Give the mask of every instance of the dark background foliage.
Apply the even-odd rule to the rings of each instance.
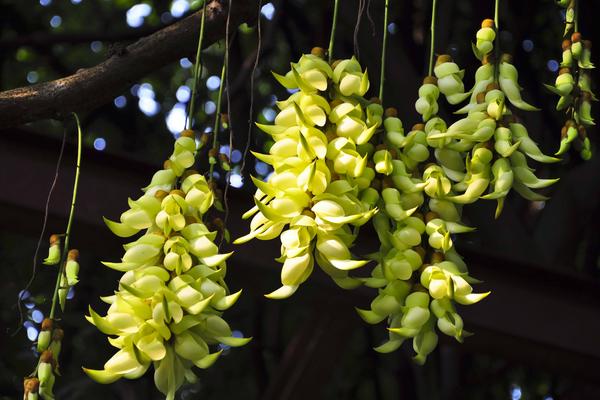
[[[245,288],[240,302],[225,315],[233,327],[255,339],[244,348],[229,350],[211,370],[200,372],[200,383],[183,388],[181,399],[510,399],[600,399],[600,358],[599,243],[596,231],[600,213],[598,156],[583,164],[575,154],[558,165],[538,166],[539,175],[562,177],[559,183],[546,191],[551,201],[531,203],[511,196],[500,220],[493,220],[494,204],[483,202],[467,209],[465,219],[479,230],[457,241],[475,276],[494,292],[489,298],[465,311],[467,328],[477,334],[461,345],[445,339],[423,368],[412,364],[409,343],[393,355],[379,355],[370,349],[384,340],[383,326],[367,327],[353,312],[352,305],[367,306],[371,291],[343,292],[318,273],[290,300],[269,302],[261,295],[277,287],[279,268],[273,259],[277,254],[277,243],[249,243],[230,263],[229,281],[232,289]],[[81,193],[71,242],[81,250],[81,279],[60,322],[66,333],[56,391],[58,399],[159,399],[150,377],[103,386],[88,380],[79,366],[99,368],[112,353],[104,336],[82,318],[89,304],[102,309],[98,297],[113,292],[119,274],[101,266],[100,260],[117,260],[123,243],[103,228],[100,215],[116,218],[125,207],[126,196],[135,196],[169,152],[188,100],[194,48],[189,57],[146,76],[110,103],[82,115],[85,143]],[[20,321],[15,301],[31,276],[32,258],[43,217],[43,210],[63,132],[63,122],[43,121],[1,131],[0,212],[0,399],[20,398],[22,377],[30,372],[36,359],[32,348],[41,315],[47,314],[56,271],[40,266],[25,301],[24,321]],[[5,90],[62,77],[105,60],[125,45],[199,9],[199,2],[183,0],[0,0],[0,89]],[[556,98],[543,89],[542,83],[553,83],[563,27],[561,11],[550,1],[501,1],[501,47],[513,53],[526,99],[545,111],[523,115],[531,134],[548,154],[557,148],[563,116],[554,110]],[[267,0],[262,11],[262,52],[255,82],[254,119],[267,123],[275,117],[274,101],[287,95],[268,71],[282,72],[313,45],[327,46],[333,0]],[[385,105],[397,107],[406,127],[418,122],[414,107],[419,84],[426,69],[430,0],[391,1]],[[255,151],[263,149],[265,137],[254,129],[248,140],[248,117],[251,67],[256,46],[256,27],[241,26],[232,39],[229,76],[234,170],[231,181],[229,219],[234,236],[248,229],[238,216],[250,203],[251,184],[247,175],[267,176],[268,169],[249,155],[245,171],[240,171],[241,158],[247,139]],[[436,53],[449,53],[466,72],[467,87],[477,66],[470,44],[482,19],[493,15],[493,0],[439,0]],[[361,62],[370,72],[372,96],[377,92],[382,29],[383,0],[372,0],[361,21],[357,44]],[[211,127],[224,47],[221,42],[204,51],[196,125],[199,130]],[[64,231],[70,194],[74,147],[73,125],[68,121],[66,153],[51,203],[47,233]],[[353,52],[358,3],[353,0],[341,0],[335,56],[348,58]],[[596,18],[600,11],[597,2],[581,0],[581,32],[590,39],[599,38]],[[221,131],[220,143],[227,146],[230,131]],[[597,146],[597,128],[587,132]],[[451,108],[443,108],[442,115],[453,119]],[[595,48],[593,60],[600,65]]]

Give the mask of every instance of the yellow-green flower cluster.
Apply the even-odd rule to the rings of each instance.
[[[525,198],[531,200],[543,200],[548,199],[530,190],[544,188],[554,183],[557,179],[539,179],[527,163],[527,157],[542,163],[556,162],[560,159],[544,155],[538,146],[530,137],[526,128],[511,111],[509,104],[521,110],[532,111],[537,109],[522,100],[517,71],[510,55],[505,54],[497,61],[491,53],[495,37],[492,20],[485,20],[477,36],[478,43],[474,48],[476,54],[483,62],[477,71],[469,103],[456,112],[468,115],[447,127],[440,123],[427,136],[428,144],[436,149],[435,156],[444,173],[452,182],[452,190],[455,194],[448,194],[445,199],[458,204],[466,204],[474,202],[481,198],[497,200],[496,218],[501,214],[505,198],[512,188]]]
[[[381,176],[382,184],[381,198],[377,204],[381,210],[372,220],[381,244],[380,250],[374,257],[378,264],[373,270],[371,276],[363,280],[365,285],[377,289],[378,294],[370,305],[370,309],[356,309],[367,323],[375,324],[387,320],[389,339],[374,350],[385,353],[398,349],[406,339],[412,339],[416,362],[423,363],[430,352],[436,347],[438,338],[435,328],[461,341],[465,334],[461,317],[456,312],[454,304],[472,304],[484,298],[489,293],[473,294],[470,284],[477,281],[469,277],[466,266],[454,248],[451,235],[473,230],[460,223],[460,209],[446,198],[454,195],[451,182],[441,166],[434,164],[422,165],[428,158],[428,135],[445,128],[445,124],[440,118],[433,116],[425,125],[418,124],[404,137],[401,121],[395,115],[395,110],[388,110],[384,122],[386,140],[384,146],[391,149],[393,169],[388,176]],[[414,142],[422,143],[424,151],[415,158]],[[463,160],[457,152],[458,160],[453,160],[464,167]],[[453,154],[443,155],[453,159]],[[425,216],[416,210],[426,212]]]
[[[588,40],[583,40],[580,32],[576,32],[574,21],[576,17],[576,0],[560,1],[559,5],[566,9],[565,14],[565,27],[562,45],[562,61],[554,85],[544,85],[552,92],[560,96],[556,106],[556,110],[564,110],[568,117],[561,131],[561,137],[560,148],[555,155],[561,155],[567,152],[573,142],[584,161],[592,157],[591,144],[586,132],[586,128],[595,124],[591,115],[591,102],[597,100],[591,89],[591,69],[595,68],[591,60],[591,52],[592,42]]]
[[[102,370],[83,369],[89,376],[100,383],[110,383],[122,378],[134,379],[144,374],[150,365],[154,365],[154,378],[157,388],[172,400],[177,390],[185,381],[193,383],[196,379],[192,367],[207,368],[218,358],[220,351],[211,352],[210,345],[242,346],[250,339],[233,337],[230,327],[220,315],[235,303],[241,292],[230,294],[225,282],[226,260],[232,253],[220,254],[214,240],[217,232],[211,232],[203,222],[203,216],[214,203],[213,192],[203,175],[188,169],[195,163],[196,143],[190,131],[186,131],[176,140],[173,153],[162,170],[155,173],[149,186],[144,189],[145,194],[138,199],[129,201],[130,208],[121,215],[120,222],[106,221],[109,228],[118,236],[129,237],[143,230],[144,234],[134,241],[125,245],[125,251],[121,262],[104,262],[106,266],[124,272],[115,294],[101,299],[110,305],[105,316],[101,316],[91,309],[87,319],[109,337],[109,343],[119,350],[105,364]]]
[[[235,242],[242,243],[254,238],[269,240],[279,236],[281,240],[281,288],[266,296],[273,298],[284,298],[292,295],[311,274],[315,261],[340,286],[346,288],[356,287],[361,282],[350,277],[347,271],[363,266],[367,261],[353,259],[350,249],[356,237],[358,227],[367,222],[377,211],[373,204],[377,201],[377,192],[369,188],[377,167],[386,169],[385,154],[375,154],[376,164],[370,167],[369,156],[373,150],[370,141],[382,121],[383,109],[378,103],[366,101],[363,97],[369,87],[368,76],[355,58],[337,61],[331,65],[322,58],[317,48],[312,54],[303,55],[297,63],[292,63],[290,71],[285,75],[273,74],[286,89],[298,89],[288,99],[278,102],[279,111],[273,125],[257,125],[274,139],[274,143],[267,154],[254,154],[257,158],[273,167],[274,171],[266,183],[253,179],[258,189],[254,197],[256,206],[245,214],[245,218],[252,217],[250,233]]]

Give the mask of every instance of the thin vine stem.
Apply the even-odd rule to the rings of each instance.
[[[220,113],[222,100],[223,86],[224,86],[226,67],[227,63],[224,61],[221,72],[220,81],[221,83],[219,89],[217,100],[216,109],[215,113],[216,113],[213,131],[213,137],[212,148],[216,149],[218,145],[218,135],[220,120]],[[213,182],[214,178],[213,175],[216,162],[210,164],[209,171],[209,180]],[[224,56],[227,57],[227,55]]]
[[[494,81],[498,84],[499,78],[499,71],[501,50],[500,47],[500,40],[499,17],[499,6],[500,0],[495,0],[494,23],[496,32],[496,36],[494,46],[495,56],[494,65],[495,63],[494,74]]]
[[[430,42],[429,57],[428,76],[431,76],[433,72],[434,48],[435,50],[435,28],[436,24],[437,0],[433,0],[432,5],[431,17],[430,34]]]
[[[328,51],[328,59],[331,64],[333,57],[333,46],[336,32],[338,13],[339,0],[334,0],[334,4],[333,17],[331,32],[330,37]]]
[[[58,295],[65,266],[67,254],[69,249],[69,242],[71,229],[74,216],[79,181],[81,160],[82,148],[82,132],[79,118],[76,113],[72,113],[76,122],[77,130],[77,138],[78,142],[77,147],[77,155],[75,175],[72,194],[72,198],[69,216],[67,226],[65,233],[63,249],[60,265],[54,290],[49,318],[54,320]]]
[[[389,0],[385,0],[384,16],[383,31],[383,39],[381,57],[380,75],[379,98],[383,104],[383,96],[385,76],[385,66],[387,45],[388,29],[388,18]]]
[[[494,22],[497,33],[499,33],[499,0],[495,0],[495,7],[494,18]]]
[[[186,129],[191,129],[192,125],[195,106],[195,102],[197,93],[197,89],[198,81],[200,78],[202,68],[201,59],[201,53],[204,35],[205,27],[206,5],[206,1],[204,1],[201,20],[199,36],[196,54],[193,77],[192,91],[189,109],[186,124]]]

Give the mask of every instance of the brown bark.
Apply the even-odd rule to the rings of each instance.
[[[202,12],[199,11],[176,23],[158,31],[131,44],[105,61],[93,67],[79,70],[75,74],[52,81],[6,91],[0,93],[0,129],[49,118],[60,119],[72,112],[80,112],[92,110],[110,101],[124,91],[133,83],[149,73],[183,57],[195,55]],[[224,0],[214,0],[209,2],[205,22],[205,33],[203,47],[207,47],[225,36],[228,2]],[[234,2],[231,11],[231,32],[242,22],[253,22],[257,17],[257,0],[239,0]]]

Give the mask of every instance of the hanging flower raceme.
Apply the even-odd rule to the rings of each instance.
[[[428,134],[446,130],[444,121],[432,114],[426,124],[417,124],[405,137],[401,122],[394,109],[387,109],[385,121],[385,144],[392,156],[391,163],[394,169],[386,176],[381,176],[383,189],[377,203],[381,211],[373,219],[373,224],[381,244],[380,251],[372,256],[377,263],[369,278],[363,279],[364,285],[378,289],[378,294],[370,304],[370,309],[357,309],[358,313],[367,323],[376,324],[386,320],[390,338],[374,350],[385,353],[398,349],[405,340],[412,339],[416,362],[424,363],[428,354],[436,347],[438,339],[436,327],[442,332],[461,341],[465,335],[462,320],[455,310],[454,303],[472,304],[484,298],[489,293],[473,294],[470,284],[477,281],[469,277],[466,266],[454,248],[451,235],[473,230],[460,223],[460,211],[455,204],[447,199],[454,195],[452,184],[443,167],[435,164],[422,165],[428,158]],[[460,174],[465,162],[458,153],[443,149],[436,149],[436,154],[445,159],[455,174]],[[426,152],[415,158],[413,144],[415,140],[421,143]],[[462,286],[454,288],[454,282],[458,282]]]
[[[530,137],[526,128],[511,111],[511,106],[526,111],[533,111],[538,109],[523,101],[521,94],[521,88],[518,83],[518,73],[510,55],[506,54],[496,61],[492,53],[495,37],[493,21],[486,19],[477,35],[477,43],[474,47],[475,54],[482,62],[482,66],[477,70],[469,104],[457,111],[468,115],[446,128],[438,123],[439,128],[427,135],[429,145],[436,148],[435,156],[444,172],[453,183],[452,190],[455,194],[447,197],[447,200],[460,204],[472,203],[481,198],[497,200],[496,217],[500,216],[506,195],[513,189],[528,200],[545,200],[545,198],[531,190],[544,188],[554,183],[557,179],[539,179],[527,164],[527,157],[543,163],[556,162],[560,159],[544,155],[538,146]],[[438,67],[445,64],[438,61]]]
[[[586,128],[595,124],[591,115],[591,102],[597,100],[591,89],[591,69],[595,68],[591,60],[591,53],[592,41],[582,39],[581,33],[575,31],[574,19],[576,18],[576,0],[559,2],[559,5],[566,9],[565,16],[565,27],[562,45],[562,61],[554,85],[545,85],[550,91],[560,96],[556,106],[557,111],[564,110],[568,118],[561,131],[560,148],[555,155],[561,155],[567,152],[573,143],[579,152],[582,159],[587,160],[592,157],[591,144],[586,132]]]
[[[381,123],[383,111],[379,104],[367,101],[362,97],[369,88],[368,76],[355,58],[333,62],[332,66],[322,58],[322,49],[314,49],[312,53],[303,55],[298,62],[291,64],[291,70],[284,75],[273,74],[286,89],[299,89],[287,99],[277,103],[280,110],[273,125],[256,124],[259,128],[271,136],[274,142],[268,154],[254,154],[257,158],[273,167],[274,171],[266,182],[252,178],[258,189],[254,197],[256,206],[245,214],[244,218],[252,217],[249,234],[236,240],[235,244],[254,239],[268,240],[280,237],[282,245],[279,261],[283,263],[281,274],[282,287],[266,296],[272,298],[284,298],[293,294],[312,272],[315,262],[341,287],[352,288],[360,284],[358,280],[350,277],[348,271],[363,266],[367,261],[353,259],[350,250],[356,237],[358,227],[367,222],[378,210],[374,207],[375,200],[365,194],[375,175],[374,168],[368,165],[374,147],[368,143]],[[383,159],[384,155],[378,153],[375,168],[390,168]]]
[[[175,143],[173,154],[165,164],[165,168],[155,174],[149,186],[144,188],[145,194],[135,201],[129,200],[130,209],[121,214],[120,222],[106,221],[109,228],[118,236],[129,237],[144,229],[144,234],[134,241],[124,246],[125,250],[121,263],[105,262],[106,266],[124,272],[114,295],[101,298],[110,305],[105,316],[101,316],[91,309],[88,320],[109,337],[110,344],[119,350],[106,362],[102,370],[83,369],[91,378],[101,383],[110,383],[122,378],[135,379],[144,374],[150,365],[154,364],[154,378],[157,388],[171,400],[183,382],[193,382],[197,379],[192,367],[206,368],[216,361],[221,351],[211,351],[210,346],[222,345],[231,346],[242,346],[250,339],[234,337],[228,324],[220,315],[235,303],[241,292],[230,294],[225,282],[226,260],[232,253],[220,254],[215,242],[216,232],[211,232],[203,222],[203,217],[213,204],[215,195],[203,175],[188,169],[194,164],[196,145],[191,131],[184,131]]]

